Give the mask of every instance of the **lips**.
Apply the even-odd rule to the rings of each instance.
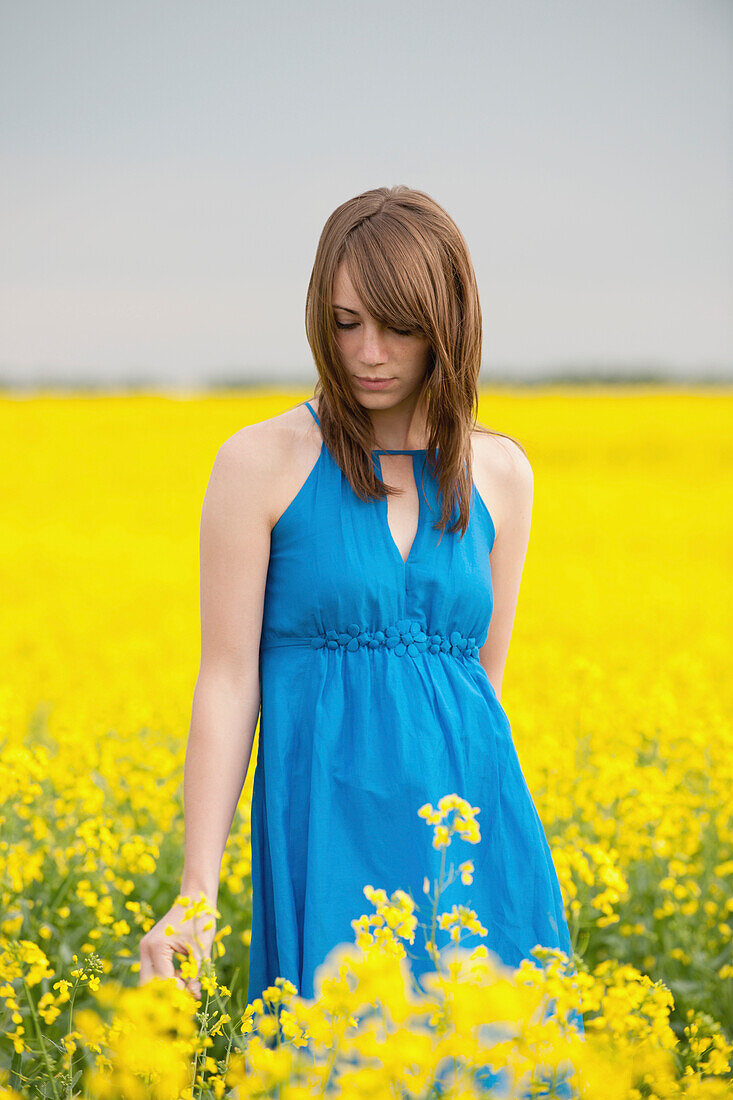
[[[364,376],[356,376],[356,384],[367,390],[378,391],[386,389],[395,380],[392,378],[371,378]]]

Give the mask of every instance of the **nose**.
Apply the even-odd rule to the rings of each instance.
[[[363,338],[361,352],[361,360],[366,364],[375,365],[385,361],[386,355],[384,345],[384,336],[376,325],[366,324],[362,326]]]

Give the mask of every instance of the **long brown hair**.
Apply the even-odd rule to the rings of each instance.
[[[428,338],[432,353],[421,396],[425,401],[428,432],[427,457],[435,473],[442,496],[442,514],[433,527],[445,531],[457,499],[460,515],[447,530],[464,534],[468,524],[472,484],[471,431],[502,435],[477,423],[478,397],[477,387],[481,356],[482,322],[476,278],[467,245],[452,218],[427,193],[404,186],[374,188],[343,203],[330,215],[321,234],[307,292],[305,312],[306,333],[319,376],[313,395],[319,399],[320,428],[325,444],[357,493],[364,500],[384,499],[388,493],[401,491],[387,486],[377,475],[370,455],[375,446],[371,417],[356,398],[338,350],[331,295],[335,272],[342,260],[359,298],[368,312],[386,326],[418,333]]]

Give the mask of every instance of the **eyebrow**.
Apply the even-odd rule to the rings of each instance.
[[[333,308],[354,314],[358,316],[358,311],[349,308],[334,304]]]

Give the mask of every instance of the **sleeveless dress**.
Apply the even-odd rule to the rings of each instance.
[[[380,454],[411,454],[419,501],[419,525],[405,562],[387,524],[387,500],[361,501],[322,440],[319,457],[296,496],[272,529],[260,648],[261,715],[251,810],[253,906],[247,995],[249,1004],[280,976],[292,981],[303,998],[314,998],[313,973],[337,943],[354,943],[353,919],[376,910],[363,894],[364,886],[409,892],[416,903],[416,918],[430,929],[432,909],[422,884],[439,878],[442,853],[433,847],[433,828],[416,811],[454,792],[479,808],[480,843],[471,845],[455,834],[446,852],[446,870],[470,859],[475,868],[470,886],[457,877],[440,897],[440,912],[461,904],[474,910],[489,935],[462,933],[461,945],[471,949],[482,942],[508,966],[517,966],[537,944],[571,952],[562,896],[547,840],[520,766],[507,716],[477,655],[487,636],[493,605],[490,556],[495,536],[493,520],[474,483],[466,535],[433,530],[441,504],[424,450],[373,452],[372,459],[381,477]],[[419,923],[412,944],[402,939],[415,978],[433,968]],[[437,932],[438,947],[448,941],[448,932]]]

